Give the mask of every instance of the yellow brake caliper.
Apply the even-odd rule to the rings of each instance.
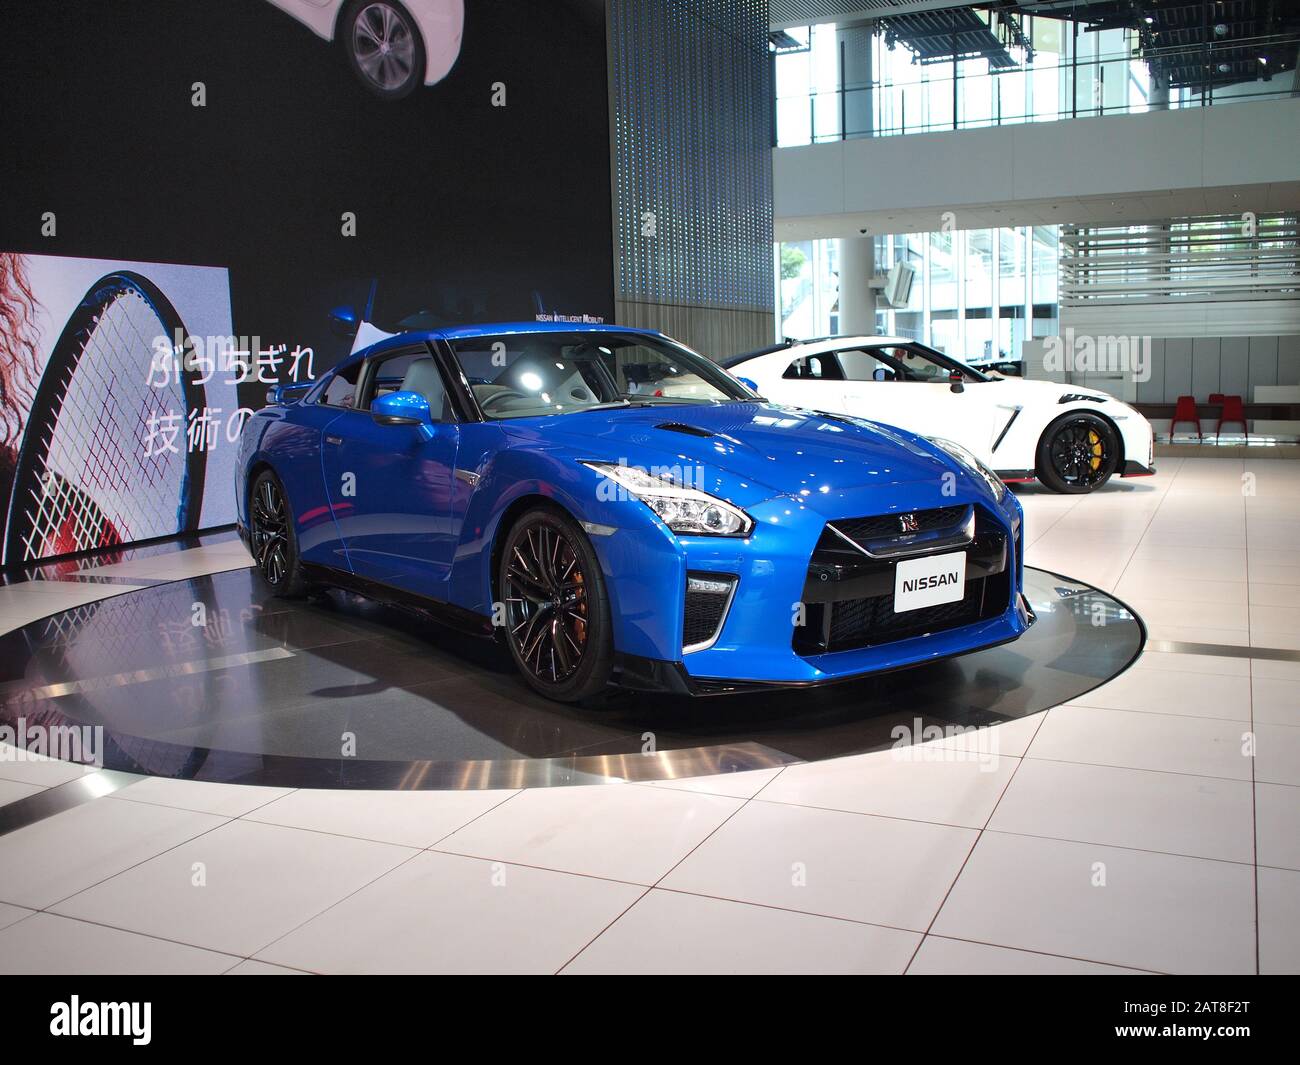
[[[1089,438],[1091,457],[1090,461],[1092,470],[1097,470],[1101,465],[1103,453],[1103,447],[1099,436],[1095,430],[1089,430]]]

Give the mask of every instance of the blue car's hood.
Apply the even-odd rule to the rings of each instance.
[[[686,466],[698,471],[685,476],[697,487],[717,492],[741,505],[776,495],[821,490],[824,485],[833,491],[927,480],[936,482],[953,465],[916,444],[911,434],[866,422],[763,403],[732,403],[715,406],[689,405],[598,410],[502,423],[512,432],[528,436],[532,442],[563,446],[579,458],[670,470]]]

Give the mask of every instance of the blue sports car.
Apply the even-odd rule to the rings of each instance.
[[[424,610],[503,641],[526,682],[549,698],[576,702],[612,686],[695,694],[822,683],[922,663],[1014,640],[1033,621],[1022,586],[1022,511],[1000,480],[961,446],[849,417],[770,404],[709,360],[658,333],[627,328],[527,324],[407,332],[358,351],[313,385],[276,386],[242,434],[236,472],[240,530],[272,590],[290,596],[333,585]]]

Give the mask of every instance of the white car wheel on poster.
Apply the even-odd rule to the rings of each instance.
[[[355,75],[364,86],[381,99],[396,100],[409,96],[419,85],[432,86],[446,77],[459,57],[464,27],[464,0],[268,0],[299,20],[325,40],[339,42]]]

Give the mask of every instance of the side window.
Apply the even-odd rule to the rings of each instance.
[[[826,353],[818,355],[798,357],[792,362],[783,374],[783,379],[812,380],[844,380],[844,375],[834,353]]]
[[[839,352],[839,360],[846,380],[854,382],[884,382],[899,379],[894,366],[867,350],[854,349]],[[897,349],[885,349],[890,355]]]
[[[351,408],[355,406],[356,398],[356,387],[362,363],[356,363],[344,370],[333,375],[316,401],[329,406]]]
[[[448,422],[453,420],[449,400],[441,373],[434,359],[423,349],[394,355],[378,362],[370,378],[364,408],[368,410],[373,399],[399,391],[411,391],[426,396],[434,421]]]
[[[910,381],[934,383],[948,383],[948,368],[932,360],[921,353],[910,348],[898,347],[881,349],[901,365],[905,375],[905,379]]]

